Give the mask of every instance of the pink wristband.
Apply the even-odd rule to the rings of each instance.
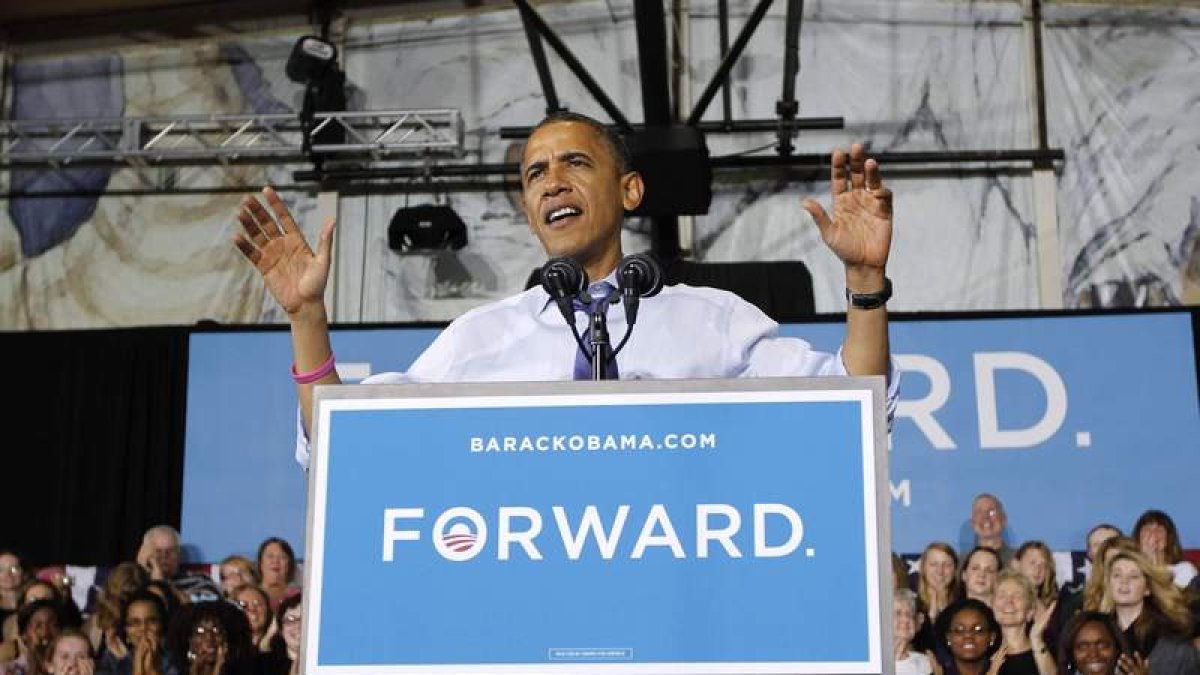
[[[331,353],[327,359],[314,370],[304,373],[298,372],[295,363],[292,364],[291,373],[296,383],[301,385],[313,383],[325,377],[334,371],[336,365],[334,355]]]

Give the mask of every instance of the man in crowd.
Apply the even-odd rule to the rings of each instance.
[[[616,359],[620,378],[854,375],[889,375],[889,412],[893,409],[897,382],[890,365],[886,303],[892,288],[884,274],[892,235],[892,192],[883,186],[878,164],[858,145],[832,154],[832,215],[811,198],[802,204],[818,224],[824,241],[845,266],[848,308],[845,338],[838,356],[816,352],[804,341],[778,337],[776,324],[747,302],[719,290],[673,286],[642,303],[637,325],[643,328]],[[646,188],[641,175],[632,169],[622,138],[598,122],[578,114],[560,113],[540,122],[528,140],[521,160],[522,204],[530,228],[550,257],[567,256],[579,262],[595,285],[588,290],[593,297],[605,293],[599,283],[615,283],[615,271],[623,256],[620,237],[624,214],[638,206]],[[405,374],[371,378],[376,382],[528,381],[573,379],[580,355],[565,323],[543,289],[537,288],[467,313],[451,324]],[[267,287],[289,316],[302,421],[308,430],[313,385],[338,383],[323,297],[330,266],[334,222],[328,221],[321,229],[316,252],[309,247],[280,197],[268,186],[263,192],[269,211],[257,198],[246,197],[238,214],[243,230],[235,235],[235,245],[262,275]],[[609,325],[613,335],[621,335],[625,324],[620,306],[614,306]],[[297,456],[304,464],[307,453],[302,439]]]
[[[137,563],[147,570],[152,580],[165,580],[179,593],[193,602],[221,599],[220,590],[210,577],[191,573],[182,568],[182,555],[180,535],[174,528],[166,525],[150,527],[146,532],[136,558]]]
[[[999,553],[1002,569],[1008,568],[1016,551],[1005,541],[1005,530],[1008,522],[1004,507],[998,497],[988,493],[983,493],[976,496],[972,503],[970,522],[975,538],[975,545],[990,547]]]

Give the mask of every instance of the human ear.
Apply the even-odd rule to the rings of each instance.
[[[621,178],[621,182],[622,204],[625,211],[631,211],[637,208],[643,199],[645,187],[642,175],[634,170],[625,174]]]

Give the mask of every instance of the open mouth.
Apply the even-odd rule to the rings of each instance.
[[[570,218],[578,216],[582,214],[582,210],[574,206],[562,206],[553,209],[547,213],[545,219],[547,223],[553,225]]]

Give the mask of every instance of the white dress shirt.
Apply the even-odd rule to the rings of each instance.
[[[733,293],[711,288],[677,285],[664,287],[657,296],[641,299],[633,334],[616,358],[620,379],[662,379],[810,376],[847,376],[841,356],[814,350],[807,341],[778,335],[778,324],[753,305]],[[559,309],[540,286],[467,312],[451,323],[405,373],[387,372],[370,376],[363,383],[391,384],[425,382],[563,381],[573,379],[577,345]],[[620,303],[612,305],[607,314],[610,337],[614,349],[623,337],[627,326],[624,308]],[[899,377],[894,363],[889,378],[887,408],[888,420],[894,415]],[[310,446],[301,426],[297,435],[296,461],[307,469]],[[575,318],[581,334],[588,328],[586,313],[578,311]]]

